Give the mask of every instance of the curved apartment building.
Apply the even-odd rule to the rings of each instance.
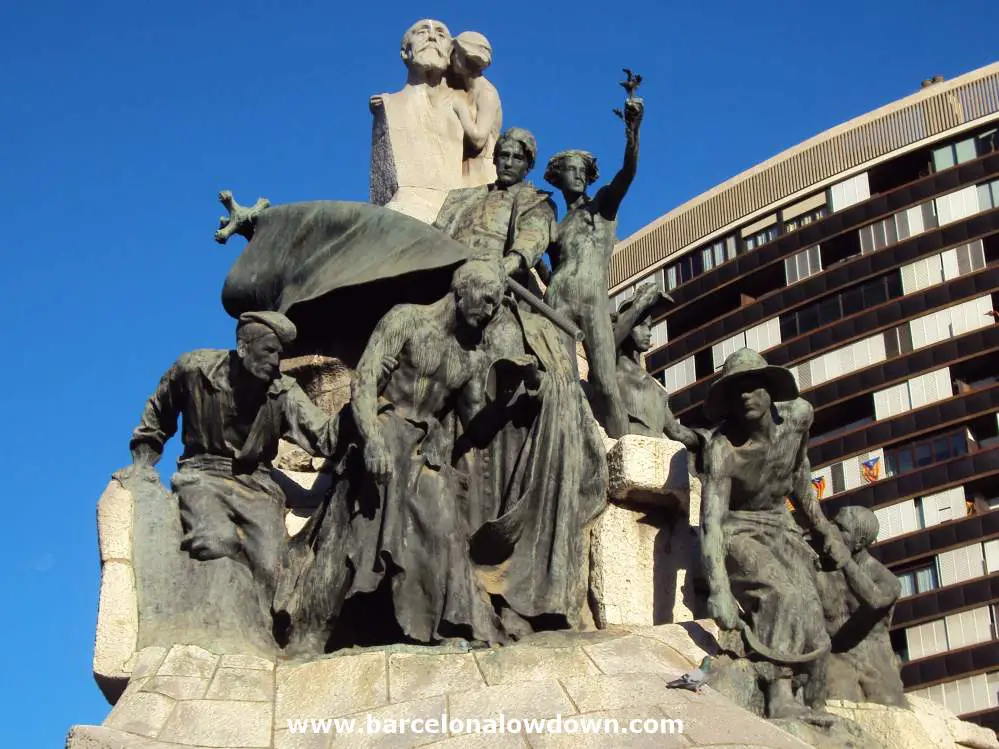
[[[999,63],[995,63],[952,80],[927,82],[918,92],[816,136],[739,175],[662,216],[617,246],[611,262],[611,294],[619,303],[645,282],[669,289],[677,304],[655,325],[646,367],[670,390],[673,410],[685,424],[705,426],[701,405],[713,376],[728,354],[746,345],[763,353],[770,363],[789,367],[816,413],[809,446],[814,483],[830,516],[847,503],[875,509],[882,529],[872,552],[899,577],[904,590],[893,615],[892,636],[907,690],[936,700],[967,719],[999,730],[999,311]]]

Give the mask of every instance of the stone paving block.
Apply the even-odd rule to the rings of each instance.
[[[625,676],[608,676],[604,675],[576,677],[562,680],[562,684],[571,699],[581,713],[629,707],[643,707],[651,705],[667,704],[674,705],[681,710],[689,701],[683,692],[666,688],[666,680],[655,674],[632,674]]]
[[[716,692],[707,699],[697,699],[697,695],[682,709],[670,704],[660,706],[669,717],[680,719],[684,722],[684,734],[697,746],[743,744],[758,745],[773,749],[805,749],[808,745],[760,717],[736,707]],[[706,688],[704,694],[710,693]]]
[[[706,622],[700,620],[677,624],[663,625],[650,627],[634,626],[628,628],[633,634],[662,642],[678,653],[691,665],[698,666],[705,655],[714,655],[718,653],[718,645],[715,639],[716,628],[711,626]]]
[[[157,675],[164,676],[190,676],[208,679],[212,676],[219,661],[218,656],[200,647],[192,645],[174,645],[167,654],[162,664],[157,671]]]
[[[211,699],[254,701],[263,701],[272,702],[274,695],[274,676],[273,672],[258,669],[224,668],[220,667],[216,672],[204,697]]]
[[[230,655],[222,655],[220,664],[220,667],[227,668],[241,668],[246,669],[273,670],[275,666],[274,662],[265,658],[253,655],[245,654],[232,654]]]
[[[105,726],[76,725],[70,728],[64,749],[164,749],[165,745],[158,742]]]
[[[693,746],[691,742],[680,730],[679,724],[673,723],[655,705],[646,707],[593,712],[566,719],[550,733],[527,735],[527,739],[532,749],[667,749]],[[641,725],[634,725],[632,721],[641,721]]]
[[[524,737],[518,734],[466,734],[444,740],[443,742],[432,744],[433,749],[529,749],[529,745]]]
[[[488,685],[492,685],[548,679],[559,679],[579,676],[596,675],[600,673],[592,661],[580,647],[556,647],[550,648],[526,646],[509,647],[477,653],[475,657]]]
[[[472,654],[454,654],[428,655],[401,653],[395,653],[388,656],[389,682],[389,700],[411,700],[459,691],[468,691],[484,687],[485,683]]]
[[[275,726],[273,742],[274,749],[326,749],[330,746],[331,736],[323,733],[293,733],[284,727],[286,723],[280,723]]]
[[[674,678],[689,670],[689,663],[670,647],[658,641],[634,635],[630,635],[606,642],[583,646],[587,653],[603,673],[610,675],[637,673],[657,673],[670,676]]]
[[[174,709],[176,702],[173,698],[157,693],[139,691],[125,696],[118,702],[105,721],[104,725],[118,730],[149,737],[156,737]]]
[[[278,666],[277,673],[276,717],[279,725],[284,725],[287,718],[300,719],[337,717],[384,705],[388,702],[387,679],[387,658],[384,651],[354,655],[334,657],[296,666]]]
[[[266,748],[271,746],[273,706],[269,703],[210,700],[193,700],[178,703],[159,736],[160,741],[177,743],[190,746],[213,747]]]
[[[159,646],[148,646],[133,655],[125,665],[125,670],[130,672],[132,680],[140,678],[154,675],[166,656],[167,649]]]
[[[341,733],[332,735],[331,749],[409,749],[441,741],[448,736],[446,722],[442,719],[446,711],[446,699],[442,694],[429,698],[392,704],[367,713],[360,713],[350,717],[356,720],[356,731],[351,734]],[[412,725],[414,720],[418,721],[417,726]]]
[[[208,679],[198,677],[178,676],[162,676],[158,675],[149,678],[143,686],[142,691],[162,694],[178,700],[199,699],[204,697],[209,684]]]
[[[559,684],[553,680],[492,686],[468,692],[452,694],[449,698],[449,716],[456,718],[474,718],[484,721],[491,719],[498,720],[501,712],[506,719],[541,718],[551,718],[559,714],[566,716],[577,712]]]

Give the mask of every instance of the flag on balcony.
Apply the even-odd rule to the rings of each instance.
[[[821,500],[823,497],[826,486],[826,480],[825,476],[820,476],[811,478],[811,482],[816,492],[817,498]]]
[[[880,479],[880,457],[875,457],[861,462],[861,470],[862,476],[867,483],[872,483]]]

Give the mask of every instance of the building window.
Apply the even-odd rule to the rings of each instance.
[[[816,328],[830,324],[845,317],[901,296],[903,292],[900,274],[896,271],[847,290],[783,316],[780,323],[782,340],[805,334]]]
[[[796,231],[801,228],[830,214],[829,213],[827,206],[821,206],[809,212],[796,217],[784,223],[784,229],[785,233],[790,233]]]
[[[935,564],[931,564],[926,566],[907,571],[898,575],[898,578],[902,586],[902,590],[901,597],[916,595],[930,591],[939,587],[939,582]]]
[[[864,172],[834,185],[829,190],[829,204],[833,213],[866,200],[870,197],[868,174]]]
[[[999,206],[999,180],[994,180],[988,183],[978,185],[979,206],[980,210],[988,210]]]
[[[913,346],[911,329],[910,325],[907,323],[885,331],[883,334],[885,344],[886,356],[889,359],[912,352]]]
[[[888,477],[894,477],[963,455],[968,453],[967,441],[963,430],[937,436],[894,448],[885,450],[885,460]]]
[[[903,240],[937,227],[938,223],[934,201],[927,202],[910,208],[870,225],[862,227],[858,230],[862,254],[866,254],[892,246]]]
[[[702,264],[704,271],[710,270],[735,257],[736,253],[736,241],[734,235],[726,238],[709,245],[701,250],[702,260]]]
[[[792,284],[816,274],[822,271],[820,247],[816,245],[785,259],[785,271],[787,284]]]
[[[745,251],[751,251],[775,239],[778,235],[778,228],[775,224],[758,232],[743,238],[744,246]]]
[[[976,139],[972,137],[933,150],[932,157],[934,171],[938,172],[964,162],[972,160],[977,157]]]

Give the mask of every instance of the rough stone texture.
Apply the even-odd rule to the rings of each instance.
[[[402,721],[422,720],[425,728],[427,719],[440,722],[447,709],[446,699],[442,694],[434,697],[393,704],[370,712],[356,716],[358,730],[363,730],[365,734],[333,734],[331,748],[336,749],[340,747],[382,749],[407,749],[440,741],[446,737],[446,728],[434,733],[399,732]],[[383,733],[373,733],[367,729],[376,725],[383,729]],[[390,721],[396,732],[390,732]]]
[[[108,561],[102,563],[100,591],[93,663],[95,679],[109,701],[114,702],[122,692],[130,674],[124,668],[124,664],[131,659],[137,648],[139,620],[134,569],[127,561]]]
[[[204,697],[208,699],[239,700],[272,702],[274,695],[274,676],[272,672],[259,669],[218,668]]]
[[[273,662],[267,659],[257,656],[241,654],[223,655],[220,662],[220,668],[228,668],[255,669],[269,671],[273,671],[275,666]]]
[[[176,702],[173,698],[157,693],[138,691],[128,693],[118,702],[105,721],[106,726],[131,733],[149,737],[156,737],[174,709]]]
[[[394,653],[388,657],[389,681],[389,698],[394,699],[406,698],[417,699],[455,692],[464,692],[485,687],[485,682],[472,654],[456,655],[420,655],[404,653]]]
[[[271,475],[285,494],[286,504],[285,524],[289,535],[293,535],[301,529],[321,502],[333,482],[330,473],[313,471],[311,466],[306,470],[293,470],[285,468],[273,471]],[[303,450],[302,455],[310,457]]]
[[[354,372],[337,358],[315,354],[283,359],[281,365],[282,372],[294,378],[313,402],[329,414],[337,413],[350,400],[350,390]]]
[[[552,718],[559,714],[569,715],[577,712],[560,685],[553,680],[493,686],[452,695],[449,700],[449,714],[455,718],[499,719],[500,712],[508,719],[541,718]]]
[[[116,478],[112,478],[97,504],[97,520],[101,567],[101,578],[94,652],[92,667],[95,679],[107,699],[112,703],[117,700],[127,684],[130,672],[126,665],[135,653],[138,641],[139,619],[135,577],[133,565],[133,526],[134,502],[131,492]]]
[[[660,641],[678,653],[692,666],[698,666],[704,654],[715,655],[718,651],[717,638],[721,632],[713,619],[700,619],[695,621],[680,622],[676,627],[650,626],[629,626],[625,628],[636,635]]]
[[[384,705],[388,702],[387,658],[385,652],[371,652],[355,655],[333,657],[297,666],[278,666],[277,674],[276,719],[279,725],[283,725],[287,718],[320,718],[348,714]]]
[[[148,675],[134,678],[102,727],[76,726],[69,733],[67,749],[208,749],[335,749],[339,747],[377,747],[393,749],[427,746],[466,749],[506,746],[537,749],[588,747],[755,747],[759,749],[793,749],[805,746],[904,749],[968,746],[978,749],[999,749],[993,733],[961,721],[936,704],[911,697],[912,710],[842,702],[830,707],[839,723],[826,735],[800,723],[772,724],[743,709],[709,686],[697,694],[665,688],[668,680],[689,669],[710,649],[716,629],[707,621],[671,625],[622,628],[586,633],[544,632],[504,648],[459,654],[414,646],[372,649],[295,665],[278,665],[259,657],[236,654],[216,655],[198,647],[174,646],[166,656],[162,649],[144,648],[133,661],[134,670]],[[368,733],[368,715],[380,725],[414,719],[476,718],[482,721],[532,718],[550,720],[616,719],[619,733],[529,734]],[[351,735],[318,732],[292,733],[287,720],[320,721],[333,718],[356,720]],[[656,733],[621,733],[635,719],[659,721]],[[204,673],[214,668],[207,694],[200,696],[195,686],[209,683],[206,677],[178,674]],[[683,735],[669,735],[666,719],[683,720]]]
[[[523,737],[509,734],[504,735],[490,734],[464,734],[433,745],[434,749],[526,749],[527,745]]]
[[[644,637],[630,635],[605,642],[584,646],[584,649],[602,672],[611,675],[636,674],[660,674],[672,678],[676,678],[689,669],[689,664],[673,649],[659,641]]]
[[[167,653],[167,648],[156,646],[150,646],[143,649],[131,657],[124,667],[130,674],[131,684],[138,678],[154,675],[163,661]]]
[[[829,712],[846,718],[859,725],[886,749],[921,749],[929,746],[956,749],[963,746],[978,749],[997,749],[999,741],[993,731],[961,720],[937,703],[919,697],[907,696],[910,709],[864,703],[860,704],[842,700],[831,701],[828,707]]]
[[[564,679],[562,683],[572,701],[581,713],[630,707],[642,707],[661,704],[675,705],[681,710],[690,700],[683,691],[667,689],[666,680],[657,674],[631,674],[624,676],[582,676]]]
[[[608,440],[608,460],[613,500],[594,528],[591,538],[591,570],[590,591],[594,617],[598,626],[614,624],[650,625],[691,620],[704,613],[705,603],[693,585],[699,559],[700,482],[688,474],[686,451],[679,443],[636,435],[627,435],[618,441]]]
[[[146,680],[141,691],[157,693],[168,696],[176,700],[195,699],[204,697],[209,685],[208,679],[189,676],[155,676]]]
[[[158,737],[161,741],[192,746],[219,747],[271,747],[273,703],[262,703],[214,700],[192,700],[179,703]]]
[[[687,465],[687,451],[679,442],[630,434],[620,438],[608,452],[609,483],[608,494],[611,499],[673,508],[677,501],[684,503],[690,487]]]
[[[97,510],[98,534],[101,562],[107,562],[113,560],[131,563],[132,553],[133,500],[130,493],[117,479],[113,478],[98,501]]]
[[[171,648],[157,672],[157,676],[176,676],[199,677],[207,680],[212,676],[218,664],[219,657],[200,647],[192,645],[176,645]]]
[[[534,647],[526,644],[518,647],[510,647],[477,653],[475,657],[488,685],[495,685],[549,679],[560,679],[595,675],[600,673],[596,666],[580,647]]]
[[[672,735],[668,717],[664,712],[656,707],[651,706],[635,709],[592,712],[577,716],[576,720],[599,721],[588,725],[601,727],[601,733],[581,731],[533,735],[527,737],[532,749],[622,749],[653,746],[666,748],[691,746],[691,741],[674,726]],[[642,720],[643,732],[632,732],[630,723],[635,720]],[[644,731],[645,720],[655,722],[654,730]]]

